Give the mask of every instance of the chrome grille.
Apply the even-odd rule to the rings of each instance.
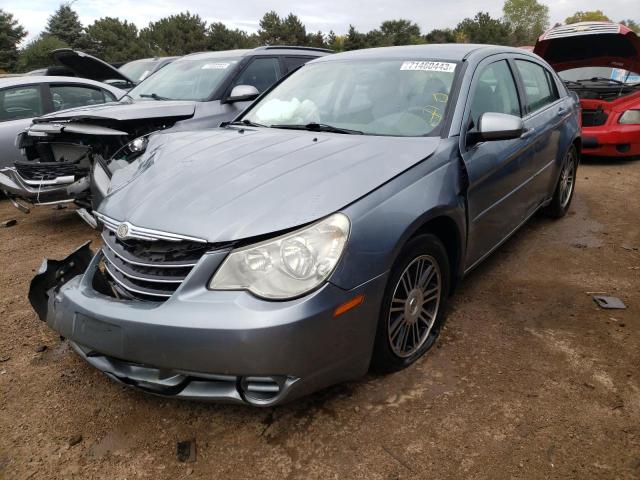
[[[554,28],[546,33],[543,37],[544,40],[589,34],[618,34],[620,31],[619,25],[614,23],[586,22],[582,23],[566,25]]]
[[[103,241],[101,270],[117,296],[147,300],[162,301],[170,297],[178,288],[204,253],[211,249],[211,245],[199,242],[164,240],[143,240],[135,238],[119,239],[114,231],[106,227],[103,232],[102,237]]]

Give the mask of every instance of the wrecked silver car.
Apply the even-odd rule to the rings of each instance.
[[[574,191],[580,151],[579,105],[547,63],[534,55],[514,48],[457,44],[383,48],[342,53],[310,61],[262,97],[230,125],[215,129],[154,134],[141,158],[113,174],[111,189],[95,214],[103,226],[101,249],[94,257],[86,245],[62,262],[43,266],[30,293],[34,308],[52,329],[67,338],[81,357],[115,380],[157,395],[265,406],[282,403],[330,385],[362,376],[371,367],[388,373],[410,366],[434,345],[444,322],[447,298],[463,276],[479,264],[540,209],[556,219],[567,214]],[[526,88],[520,75],[535,72]],[[87,264],[84,274],[73,276]]]
[[[32,169],[12,170],[0,173],[0,188],[11,196],[35,204],[74,200],[84,219],[95,225],[95,220],[86,212],[106,194],[113,171],[136,158],[144,150],[149,133],[159,131],[211,128],[234,118],[260,94],[288,73],[307,61],[331,53],[327,50],[302,47],[261,47],[251,50],[239,50],[191,54],[174,61],[140,83],[118,102],[101,106],[80,108],[53,113],[36,119],[28,130],[19,136],[17,143],[24,153],[26,163],[33,165]],[[90,173],[96,164],[100,170],[95,176],[94,188],[90,188]],[[31,185],[31,189],[21,188],[25,184]]]

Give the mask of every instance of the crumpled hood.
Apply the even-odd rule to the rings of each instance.
[[[439,138],[427,137],[406,138],[322,133],[276,129],[250,129],[220,128],[211,130],[157,134],[153,136],[144,156],[124,169],[116,171],[112,179],[111,192],[100,205],[98,212],[119,221],[127,221],[136,226],[205,239],[210,242],[223,242],[267,234],[299,226],[326,216],[353,202],[432,154],[439,143]]]
[[[71,109],[51,113],[35,119],[33,123],[40,123],[56,121],[111,120],[120,121],[149,119],[162,117],[173,118],[177,117],[186,118],[193,116],[195,109],[195,101],[166,101],[147,100],[131,102],[115,102]]]
[[[533,51],[544,59],[557,71],[561,71],[575,68],[596,66],[618,68],[640,72],[640,39],[637,34],[625,26],[609,22],[581,22],[573,24],[554,27],[543,34],[538,40]]]

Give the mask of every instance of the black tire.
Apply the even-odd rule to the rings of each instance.
[[[565,216],[571,204],[575,189],[577,166],[578,168],[578,156],[575,146],[572,145],[565,156],[557,184],[551,202],[543,210],[544,214],[552,218],[561,218]],[[565,173],[568,168],[571,179],[570,191],[567,198],[565,197],[566,193],[565,188]]]
[[[451,276],[449,259],[445,248],[440,240],[432,234],[425,234],[411,239],[404,248],[392,268],[382,301],[371,364],[371,370],[379,372],[391,372],[401,370],[412,364],[432,347],[439,333],[444,321]],[[431,273],[428,269],[429,262],[437,263],[437,269],[433,269],[435,276],[439,276],[439,295],[437,306],[434,301],[419,303],[427,299],[423,295],[416,301],[415,295],[427,294],[432,298],[435,283],[426,280]],[[421,265],[424,269],[425,288],[411,288],[412,295],[402,283],[401,277],[419,277]],[[401,349],[397,340],[400,335],[407,335],[407,348],[410,334],[414,343],[415,351],[408,350],[401,355],[395,351]],[[420,310],[411,321],[404,322],[405,316],[412,316],[417,304],[420,304]],[[394,302],[394,298],[406,297],[404,303]],[[430,329],[420,312],[432,323]],[[421,287],[422,282],[416,280],[413,284]],[[396,346],[391,345],[394,337]],[[392,308],[401,312],[391,312]]]

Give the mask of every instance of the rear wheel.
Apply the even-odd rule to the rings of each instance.
[[[426,352],[434,343],[438,335],[444,319],[445,302],[448,295],[450,280],[450,270],[449,261],[444,246],[436,236],[428,234],[419,236],[409,241],[392,269],[383,299],[378,325],[372,363],[372,368],[377,371],[388,372],[400,370],[410,365]]]
[[[577,167],[577,152],[575,146],[571,146],[565,157],[559,179],[551,203],[545,208],[544,213],[553,218],[560,218],[566,215],[572,199],[575,187]]]

